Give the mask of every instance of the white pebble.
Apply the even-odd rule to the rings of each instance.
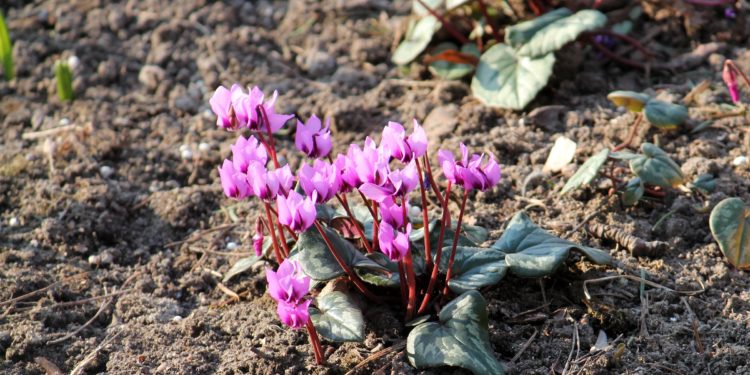
[[[191,150],[187,149],[183,149],[185,150],[181,150],[181,158],[184,159],[189,160],[193,158],[193,154]]]
[[[177,315],[172,318],[173,323],[174,322],[180,322],[183,318],[181,316]]]
[[[80,62],[79,58],[77,56],[73,55],[68,58],[67,61],[68,64],[72,71],[73,70],[77,70],[75,69],[79,66]]]
[[[190,146],[186,144],[182,144],[179,148],[180,151],[190,150]]]
[[[240,246],[237,243],[233,242],[228,242],[226,245],[226,249],[229,250],[234,250],[238,248]]]
[[[744,156],[739,156],[732,161],[732,164],[735,166],[739,166],[747,163],[748,161],[748,157]]]
[[[70,120],[67,118],[61,118],[59,122],[59,125],[62,126],[66,126],[70,124]]]
[[[8,222],[9,226],[14,227],[19,225],[20,223],[18,218],[16,217],[11,217]]]
[[[198,147],[198,148],[201,152],[205,152],[210,150],[210,146],[208,143],[202,142],[201,142]]]
[[[111,167],[104,165],[105,166],[101,166],[99,170],[100,174],[103,178],[108,179],[114,174],[114,169]]]
[[[421,208],[418,206],[413,206],[409,207],[409,216],[413,217],[417,217],[421,216]]]

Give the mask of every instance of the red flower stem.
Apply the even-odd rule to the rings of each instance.
[[[434,264],[426,292],[420,305],[417,315],[424,313],[429,305],[431,294],[434,289],[438,276],[442,252],[442,244],[444,237],[444,232],[447,225],[447,222],[450,216],[448,210],[447,204],[448,200],[446,199],[443,204],[442,207],[442,214],[438,239]],[[451,183],[449,180],[448,182],[445,195],[447,199],[450,194],[451,187]]]
[[[457,247],[458,239],[460,235],[461,231],[463,216],[467,199],[468,197],[469,190],[465,190],[460,209],[457,224],[456,230],[454,234],[451,250],[451,254],[449,259],[444,288],[442,293],[444,297],[448,294],[449,290],[448,285],[452,275],[452,267],[454,263],[455,255]]]
[[[409,321],[413,318],[416,305],[416,281],[414,271],[412,255],[410,249],[408,249],[404,260],[404,267],[407,273],[408,295],[408,300],[406,314],[406,320]],[[407,202],[405,194],[401,199],[401,203],[403,216],[404,226],[406,226],[408,221],[407,209],[406,208]]]
[[[309,317],[306,326],[310,340],[311,345],[313,348],[316,363],[321,366],[324,362],[322,350],[319,338],[316,330],[310,318]]]
[[[359,290],[361,292],[369,299],[376,303],[381,303],[380,299],[371,292],[369,290],[358,276],[340,256],[325,232],[321,224],[316,221],[314,223],[318,231],[332,254],[340,266]]]
[[[733,70],[741,76],[746,85],[750,88],[750,79],[746,76],[744,72],[743,72],[736,66],[732,60],[726,60],[725,63],[727,65]]]
[[[429,221],[427,209],[427,205],[426,194],[424,188],[424,184],[422,175],[422,171],[419,160],[417,157],[416,164],[419,178],[419,182],[421,197],[422,213],[424,236],[424,246],[426,269],[430,271],[433,265],[432,261],[430,244],[429,233]]]
[[[398,266],[399,276],[401,296],[402,300],[402,305],[407,306],[408,304],[408,300],[407,281],[405,269],[403,260],[400,260],[397,262]]]
[[[258,107],[263,116],[263,121],[265,125],[269,138],[270,144],[272,150],[271,154],[274,162],[275,168],[280,168],[280,165],[277,159],[276,150],[273,136],[273,132],[272,132],[269,118],[263,105],[259,105]]]
[[[360,236],[365,247],[368,253],[374,253],[374,251],[370,245],[364,233],[360,227],[359,223],[354,217],[347,202],[345,200],[340,194],[336,194],[337,199],[338,199],[354,226],[358,236]]]
[[[284,227],[289,233],[291,235],[295,242],[298,241],[298,237],[296,233],[290,228],[288,226],[284,226]]]
[[[277,228],[279,233],[279,237],[282,247],[282,249],[284,253],[284,257],[288,257],[290,253],[290,250],[287,244],[287,242],[285,236],[283,232],[283,227],[281,223],[277,220],[276,219]]]
[[[422,0],[417,0],[420,4],[422,6],[433,16],[438,19],[446,30],[447,31],[462,44],[468,44],[470,41],[463,35],[455,29],[451,23],[447,21],[444,17],[431,8]]]
[[[621,150],[629,146],[633,139],[634,138],[643,116],[642,113],[638,113],[635,121],[631,128],[627,139],[612,149],[612,152],[616,152]]]
[[[372,209],[373,217],[375,218],[373,222],[373,241],[372,245],[374,250],[378,250],[379,246],[379,222],[377,218],[378,216],[378,206],[377,202],[373,201],[372,204]]]
[[[489,16],[485,2],[482,0],[477,0],[480,10],[490,27],[494,38],[500,44],[502,40],[498,31],[497,27],[494,22]]]
[[[436,183],[432,172],[430,163],[428,158],[426,154],[424,156],[425,169],[428,180],[432,189],[435,194],[437,199],[442,207],[445,205],[444,199],[448,199],[446,198],[450,195],[446,193],[445,198],[443,196],[440,192],[437,183]]]
[[[273,221],[272,217],[269,203],[264,201],[264,203],[268,225],[268,227],[272,240],[273,247],[275,256],[278,263],[281,264],[284,259],[281,254],[273,226]]]
[[[368,210],[372,216],[377,228],[378,218],[377,220],[377,215],[376,211],[374,211],[370,205],[370,201],[360,192],[362,191],[357,190],[359,194],[362,199],[365,206]]]

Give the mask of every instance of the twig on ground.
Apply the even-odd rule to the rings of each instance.
[[[694,312],[690,306],[686,298],[681,296],[681,300],[686,307],[687,311],[688,311],[691,318],[691,323],[693,331],[696,349],[699,353],[703,354],[704,348],[700,334],[699,329],[699,322]]]
[[[351,369],[344,375],[353,375],[357,370],[362,368],[369,363],[379,359],[391,353],[395,352],[400,351],[406,347],[406,341],[404,340],[388,348],[379,351],[374,353]]]
[[[220,282],[218,282],[217,285],[218,288],[236,302],[240,302],[240,296],[235,292],[230,289]]]
[[[638,276],[630,275],[616,275],[593,279],[585,280],[583,283],[583,288],[585,297],[588,301],[592,299],[591,295],[588,289],[588,284],[592,283],[596,283],[618,279],[626,279],[638,282],[656,288],[683,295],[691,296],[703,293],[706,289],[701,280],[698,280],[702,289],[690,291],[678,291],[654,282],[650,281]]]
[[[88,272],[83,272],[78,274],[64,278],[47,286],[37,290],[28,293],[23,295],[6,301],[0,302],[0,306],[10,304],[27,299],[39,294],[43,293],[52,288],[63,283],[77,279],[88,274]]]
[[[22,134],[22,140],[32,140],[49,137],[56,136],[61,133],[69,131],[78,130],[82,129],[81,125],[71,124],[50,129],[30,132],[26,132]]]
[[[567,375],[569,367],[573,357],[572,358],[573,354],[575,348],[578,341],[578,328],[577,323],[578,322],[574,321],[574,331],[571,344],[571,348],[564,368],[562,372],[563,375]]]
[[[622,229],[604,224],[593,223],[587,226],[586,230],[595,237],[605,240],[613,241],[630,251],[632,255],[638,257],[642,256],[653,257],[658,257],[664,254],[669,245],[668,243],[661,241],[646,241],[624,232]]]
[[[513,363],[518,360],[525,351],[537,336],[539,331],[535,328],[534,332],[530,338],[524,343],[520,349],[514,356],[510,361],[510,363]]]
[[[597,216],[601,213],[601,208],[605,205],[600,205],[597,209],[588,215],[579,223],[572,229],[565,233],[562,237],[564,239],[568,238],[579,230],[585,225],[592,219]]]
[[[70,375],[79,375],[83,374],[85,368],[88,364],[94,360],[103,347],[111,342],[120,335],[123,331],[119,331],[112,336],[104,340],[90,353],[80,362],[78,363],[70,373]]]

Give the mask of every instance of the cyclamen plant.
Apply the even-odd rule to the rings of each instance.
[[[280,165],[273,135],[295,116],[275,113],[276,93],[267,102],[263,92],[255,86],[246,92],[237,84],[228,89],[220,86],[209,101],[217,118],[217,127],[236,132],[248,130],[253,134],[246,138],[241,135],[231,147],[232,158],[225,160],[219,169],[222,188],[227,197],[238,201],[257,196],[263,203],[266,217],[257,219],[252,240],[256,255],[263,256],[265,235],[270,236],[275,261],[280,265],[277,270],[267,269],[268,293],[277,302],[279,319],[292,329],[307,328],[317,363],[323,363],[319,339],[310,311],[324,310],[325,299],[317,302],[308,295],[312,279],[298,259],[303,257],[315,231],[338,267],[359,292],[371,301],[379,302],[389,298],[387,294],[375,294],[355,271],[356,263],[352,258],[363,259],[382,253],[398,273],[405,319],[409,321],[433,306],[432,300],[440,294],[442,304],[452,295],[448,286],[459,240],[466,203],[470,190],[488,190],[500,180],[501,172],[494,155],[470,154],[467,147],[461,143],[461,156],[457,161],[451,151],[439,150],[439,163],[448,182],[443,192],[436,182],[427,155],[428,141],[424,130],[415,119],[410,135],[400,123],[389,122],[383,130],[379,146],[369,136],[362,146],[351,144],[345,154],[330,156],[332,147],[329,121],[312,116],[305,122],[297,120],[295,143],[298,150],[313,160],[311,164],[303,162],[294,175],[290,165]],[[344,210],[354,232],[362,244],[361,253],[353,254],[342,248],[347,243],[320,214],[320,207],[335,198]],[[451,214],[447,207],[452,186],[461,186],[464,190],[451,247],[445,247],[450,251],[442,291],[437,290],[445,233],[451,226]],[[418,285],[411,237],[414,230],[423,230],[424,258],[418,260],[428,278],[425,285]],[[431,240],[427,199],[428,194],[434,195],[442,210],[437,241]],[[366,229],[353,213],[348,194],[356,192],[371,217],[372,229]],[[410,218],[409,214],[409,195],[418,189],[421,202],[421,218]],[[390,276],[392,271],[382,264],[368,260],[369,268]],[[286,235],[293,238],[296,244],[290,247]]]

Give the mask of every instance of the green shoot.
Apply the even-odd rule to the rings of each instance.
[[[7,27],[5,22],[5,18],[0,10],[0,62],[2,63],[2,67],[6,80],[11,81],[14,77],[14,69],[12,55],[12,46]]]
[[[74,98],[72,83],[73,77],[72,71],[70,67],[67,62],[61,60],[56,62],[54,67],[57,86],[57,90],[59,99],[64,102],[67,101],[72,101]]]

